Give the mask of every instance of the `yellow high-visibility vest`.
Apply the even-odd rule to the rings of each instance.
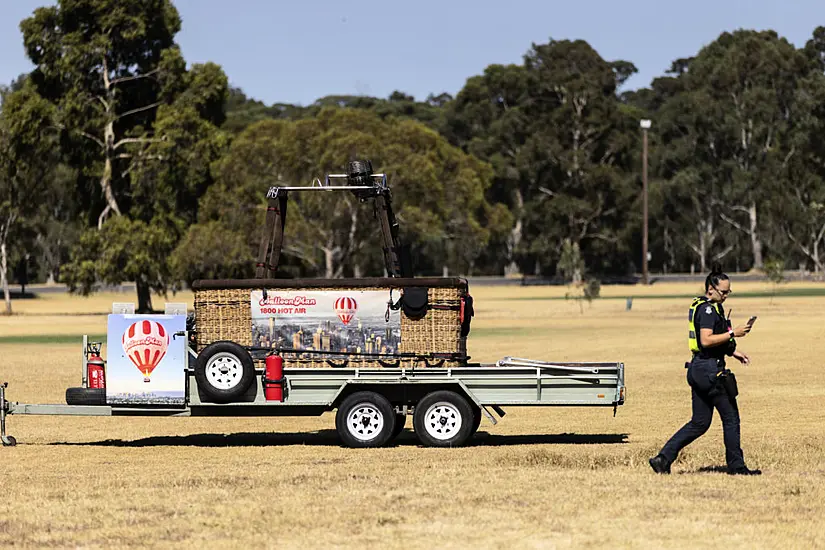
[[[698,338],[698,330],[695,324],[695,313],[698,307],[705,304],[709,304],[716,310],[717,314],[722,315],[718,303],[710,302],[707,297],[702,296],[694,299],[689,310],[689,336],[688,338],[690,351],[697,354],[701,349]]]

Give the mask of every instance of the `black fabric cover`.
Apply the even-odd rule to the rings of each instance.
[[[474,316],[473,299],[468,293],[463,299],[464,303],[464,307],[463,318],[461,326],[461,336],[466,337],[470,332],[471,319]]]
[[[428,288],[420,287],[407,287],[403,289],[402,304],[402,311],[407,317],[413,320],[419,320],[426,316],[428,308]]]

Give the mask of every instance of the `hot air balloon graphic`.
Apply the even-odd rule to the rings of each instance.
[[[143,320],[134,323],[127,328],[122,337],[122,345],[125,353],[144,376],[144,382],[150,382],[150,375],[166,354],[169,343],[169,335],[163,325],[155,321]]]
[[[341,297],[336,300],[334,306],[335,312],[344,324],[347,325],[355,315],[358,306],[356,300],[350,297]]]

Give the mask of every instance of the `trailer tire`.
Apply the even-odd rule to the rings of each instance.
[[[106,393],[104,388],[93,388],[75,387],[66,389],[66,403],[69,405],[106,405]]]
[[[399,436],[406,426],[407,416],[408,415],[396,413],[395,418],[395,423],[391,438],[391,440]]]
[[[388,399],[378,393],[367,391],[353,393],[342,401],[336,414],[336,429],[345,446],[356,448],[381,447],[389,441],[394,433],[396,422],[396,416]]]
[[[473,422],[472,426],[471,435],[474,435],[479,429],[483,414],[479,407],[473,407]]]
[[[198,387],[211,401],[218,403],[229,403],[234,401],[245,393],[254,381],[255,376],[254,363],[248,351],[238,344],[228,341],[219,341],[209,345],[198,354],[195,370],[195,375]]]
[[[464,397],[452,391],[444,390],[438,390],[425,395],[416,406],[413,420],[415,432],[423,445],[433,447],[450,447],[461,446],[471,437],[473,428],[474,418],[472,407]]]

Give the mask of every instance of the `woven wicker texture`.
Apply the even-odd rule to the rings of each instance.
[[[464,288],[428,288],[428,301],[431,306],[449,306],[457,309],[430,309],[424,318],[414,321],[401,312],[401,342],[399,352],[422,354],[438,353],[442,354],[451,353],[466,355],[466,338],[461,338],[460,306]],[[194,303],[196,319],[197,343],[199,350],[215,341],[228,340],[244,346],[251,346],[252,334],[252,322],[250,300],[250,289],[228,289],[196,289]],[[321,367],[343,366],[343,359],[331,361],[307,358],[291,359],[292,366]],[[347,368],[363,367],[394,366],[395,361],[386,362],[383,366],[377,361],[364,358],[349,358]],[[423,362],[404,359],[400,365],[408,368],[426,366]],[[389,287],[383,288],[375,287],[356,289],[386,291],[389,298]],[[460,366],[457,361],[445,361],[441,366]],[[349,288],[324,288],[325,291],[350,290]],[[308,291],[317,289],[306,288],[301,290]]]

